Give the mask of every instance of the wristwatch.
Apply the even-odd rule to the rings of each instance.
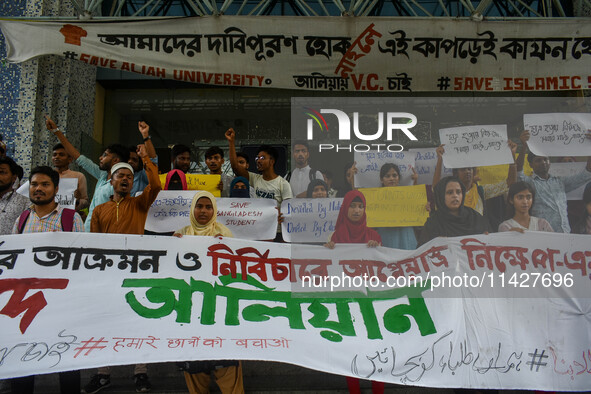
[[[146,142],[146,141],[151,139],[151,136],[149,135],[142,140],[145,142]]]

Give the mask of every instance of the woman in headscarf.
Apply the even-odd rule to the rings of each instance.
[[[417,243],[414,231],[412,227],[381,227],[376,230],[382,238],[382,245],[387,247],[408,250],[413,250],[417,248]],[[400,169],[395,163],[385,163],[380,169],[380,180],[382,187],[398,187],[400,180]],[[413,173],[412,178],[415,185],[419,176],[413,168]]]
[[[250,198],[250,188],[249,181],[244,177],[238,176],[232,180],[230,187],[230,198]]]
[[[323,246],[333,249],[336,243],[363,243],[370,247],[375,247],[381,245],[381,237],[376,231],[368,227],[366,223],[366,214],[365,210],[366,202],[364,195],[359,190],[352,190],[347,193],[340,208],[335,227],[335,231],[331,235],[328,243]]]
[[[186,175],[181,171],[177,169],[173,169],[167,173],[165,183],[164,190],[187,190],[187,186]]]
[[[213,361],[196,361],[179,363],[184,371],[185,380],[190,394],[209,393],[210,377],[212,372],[222,393],[240,394],[244,393],[243,378],[241,364],[238,360],[217,360]],[[172,234],[178,238],[184,235],[203,236],[219,236],[232,237],[231,231],[225,226],[217,222],[217,206],[215,197],[209,191],[198,191],[193,198],[191,206],[190,224]]]
[[[206,236],[218,236],[233,237],[231,231],[224,225],[216,221],[217,217],[217,205],[215,197],[209,191],[198,191],[195,195],[192,201],[190,211],[190,225],[186,226],[181,229],[176,231],[173,235],[177,237],[182,237],[183,235]]]
[[[313,179],[308,185],[306,196],[306,198],[328,198],[328,192],[329,188],[326,182],[322,180],[318,179]]]
[[[489,229],[488,223],[484,217],[474,210],[464,206],[465,190],[464,186],[458,178],[450,176],[442,179],[438,182],[434,189],[434,196],[436,209],[427,220],[419,238],[419,246],[439,236],[450,237],[477,234],[488,233]]]
[[[352,190],[347,192],[342,203],[337,220],[334,231],[329,238],[329,242],[323,246],[333,249],[336,243],[361,243],[365,244],[369,247],[376,247],[381,245],[381,239],[379,234],[371,228],[367,227],[365,210],[366,202],[364,195],[359,190]],[[350,394],[361,394],[359,379],[352,377],[346,377]],[[372,381],[372,394],[382,394],[384,391],[384,382]]]

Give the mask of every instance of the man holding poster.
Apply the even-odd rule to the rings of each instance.
[[[570,233],[571,229],[569,224],[567,210],[567,200],[566,193],[583,185],[591,180],[591,156],[588,157],[587,162],[586,169],[580,173],[567,177],[557,177],[549,175],[550,164],[549,157],[543,156],[538,156],[530,152],[527,158],[533,172],[531,176],[524,176],[523,169],[525,155],[528,151],[528,142],[530,138],[530,131],[524,130],[520,137],[523,147],[516,161],[518,174],[519,179],[524,181],[534,186],[536,190],[537,197],[532,209],[532,215],[545,218],[556,232]],[[587,138],[591,138],[591,134],[587,134]]]

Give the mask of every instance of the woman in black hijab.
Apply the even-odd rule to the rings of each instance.
[[[434,196],[436,209],[427,220],[419,238],[418,244],[421,245],[439,236],[450,237],[487,233],[489,230],[488,222],[485,218],[473,209],[464,206],[465,188],[462,183],[458,178],[449,176],[442,179],[438,182],[434,189]]]

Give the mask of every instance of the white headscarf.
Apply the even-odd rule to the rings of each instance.
[[[209,191],[199,191],[194,196],[191,204],[190,213],[190,225],[185,227],[178,232],[185,235],[208,236],[214,236],[221,235],[225,237],[233,237],[232,232],[224,225],[217,222],[217,213],[218,211],[215,197]],[[200,198],[207,198],[211,201],[213,208],[213,214],[211,219],[204,225],[198,223],[194,213],[197,202]]]

